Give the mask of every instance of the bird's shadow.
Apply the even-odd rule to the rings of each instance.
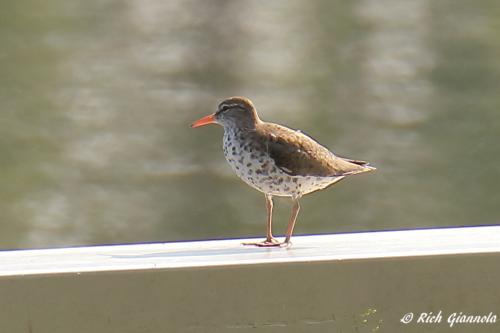
[[[135,255],[108,255],[112,258],[130,259],[153,258],[171,258],[194,257],[226,256],[238,255],[237,256],[252,254],[260,254],[265,253],[269,254],[274,253],[281,253],[294,254],[294,250],[307,249],[310,247],[257,247],[243,246],[236,248],[213,249],[203,250],[194,250],[172,251],[159,252]]]

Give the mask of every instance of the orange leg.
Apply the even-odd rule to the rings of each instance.
[[[267,247],[280,246],[280,245],[279,241],[274,238],[272,232],[272,216],[273,206],[272,195],[266,194],[265,193],[267,212],[268,217],[267,220],[267,229],[266,238],[264,241],[258,242],[243,243],[243,245],[252,245],[262,247]]]
[[[299,198],[292,198],[293,202],[292,211],[288,225],[286,233],[286,237],[284,242],[281,245],[287,246],[291,244],[290,240],[293,233],[294,228],[297,217],[300,210]]]

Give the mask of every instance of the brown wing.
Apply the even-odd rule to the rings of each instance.
[[[298,131],[293,130],[277,124],[266,123],[262,132],[267,138],[267,147],[269,154],[279,168],[287,174],[292,175],[329,177],[342,176],[367,171],[366,162],[350,160],[344,159],[336,156],[326,148],[310,137]]]

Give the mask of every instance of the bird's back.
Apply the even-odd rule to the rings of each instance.
[[[284,126],[272,123],[262,122],[256,127],[256,135],[266,138],[262,141],[267,142],[267,150],[277,166],[286,173],[293,176],[340,177],[375,170],[367,162],[339,157],[315,140],[309,136],[300,131],[294,130]]]

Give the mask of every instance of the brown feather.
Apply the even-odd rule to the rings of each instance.
[[[312,138],[299,131],[296,131],[281,125],[270,123],[258,122],[256,128],[255,135],[260,136],[265,144],[270,156],[275,162],[276,166],[286,173],[293,176],[337,177],[369,171],[374,170],[366,162],[346,159],[336,156],[330,151]]]

